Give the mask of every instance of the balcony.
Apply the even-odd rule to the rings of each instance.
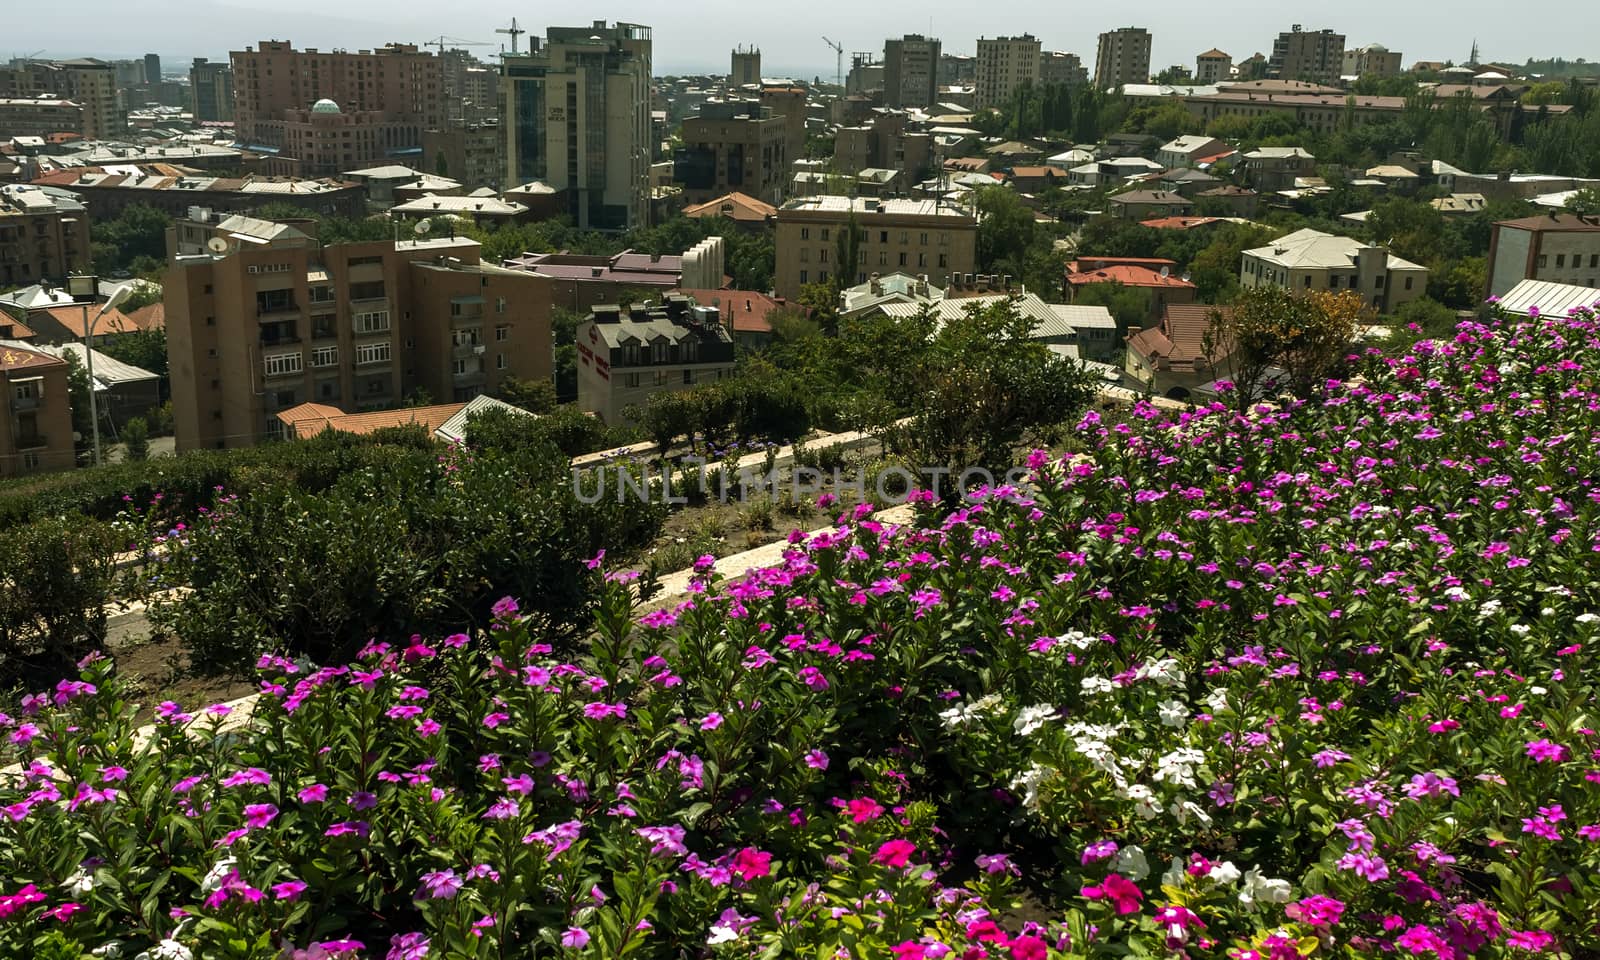
[[[18,434],[15,439],[16,448],[20,451],[43,448],[49,446],[45,435],[38,433]]]
[[[12,411],[17,412],[28,411],[37,409],[41,403],[40,397],[23,397],[13,396],[11,403]]]
[[[257,310],[258,319],[270,316],[293,313],[297,315],[300,311],[299,306],[292,301],[280,302],[264,302],[258,301]]]
[[[260,345],[264,347],[273,347],[283,345],[291,345],[298,344],[302,341],[298,336],[291,334],[270,334],[263,332],[260,338]]]
[[[486,351],[486,345],[482,343],[453,345],[451,352],[452,359],[463,359],[478,355],[483,355]]]

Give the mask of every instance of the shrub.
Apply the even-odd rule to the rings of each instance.
[[[76,659],[104,644],[106,620],[105,604],[111,597],[116,577],[115,555],[125,542],[112,525],[79,517],[44,518],[10,529],[0,540],[0,688],[19,681],[28,683],[51,682],[69,673]]]
[[[149,429],[146,421],[142,418],[135,417],[129,419],[124,425],[121,439],[126,451],[126,459],[131,462],[139,462],[149,459]]]

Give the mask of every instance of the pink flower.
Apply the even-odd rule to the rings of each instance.
[[[1536,762],[1560,762],[1567,757],[1567,749],[1563,746],[1546,739],[1540,739],[1526,744],[1526,754]]]
[[[700,730],[712,730],[717,728],[722,725],[724,718],[719,712],[710,712],[700,723]]]
[[[243,810],[247,826],[252,829],[260,829],[266,827],[278,816],[279,810],[274,804],[254,804],[246,805]]]
[[[128,775],[128,771],[124,768],[120,766],[112,766],[103,769],[101,773],[101,781],[105,783],[124,781]]]
[[[502,712],[491,712],[483,718],[483,725],[492,729],[497,727],[502,723],[510,719],[510,715]]]
[[[1010,947],[1014,960],[1047,960],[1048,952],[1044,942],[1040,938],[1030,935],[1024,935],[1016,938],[1011,942]]]
[[[864,797],[851,800],[847,805],[847,810],[853,822],[859,824],[875,820],[883,814],[884,808],[871,798]]]
[[[576,927],[570,927],[561,935],[561,946],[570,948],[581,949],[587,946],[591,939],[590,934],[582,928]]]
[[[422,884],[414,899],[451,899],[464,887],[464,880],[451,869],[431,872],[423,875]]]
[[[819,749],[808,751],[803,758],[807,766],[813,769],[823,770],[827,770],[829,765],[829,756],[823,751]]]
[[[297,793],[297,798],[302,803],[320,803],[326,800],[328,793],[328,787],[319,783],[315,783],[300,789]]]
[[[1123,915],[1139,911],[1142,894],[1137,885],[1116,873],[1110,873],[1101,884],[1082,887],[1080,894],[1086,898],[1092,900],[1110,900],[1115,906],[1118,914]]]
[[[1508,931],[1507,945],[1513,948],[1535,952],[1544,952],[1554,941],[1553,935],[1543,931],[1531,930],[1529,931]]]
[[[769,876],[772,854],[753,847],[747,847],[738,851],[734,856],[731,867],[732,873],[746,881]]]
[[[898,838],[887,841],[880,846],[872,858],[873,862],[894,869],[905,867],[916,848],[915,844],[907,840]]]
[[[801,669],[798,673],[799,679],[809,688],[816,691],[827,690],[830,685],[825,675],[817,667],[808,666]]]
[[[80,904],[75,902],[65,902],[54,908],[46,911],[42,914],[42,918],[52,919],[61,922],[67,922],[74,915],[87,908]]]
[[[922,944],[908,940],[889,948],[895,960],[924,960],[927,956],[927,948]]]
[[[221,782],[222,787],[234,787],[246,785],[269,785],[272,779],[268,772],[259,768],[249,768],[230,775]]]
[[[289,880],[276,884],[271,888],[275,897],[280,900],[291,901],[297,899],[303,891],[307,888],[307,884],[298,880]]]

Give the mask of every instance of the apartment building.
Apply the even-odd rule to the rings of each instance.
[[[1402,53],[1391,51],[1383,45],[1374,43],[1345,52],[1343,56],[1342,71],[1343,76],[1377,76],[1381,77],[1398,76],[1401,72]]]
[[[1600,287],[1600,235],[1600,218],[1553,212],[1543,215],[1497,222],[1493,227],[1488,258],[1489,295],[1503,296],[1523,280],[1547,281],[1586,287]]]
[[[1016,89],[1024,85],[1037,83],[1040,64],[1041,42],[1030,34],[1012,37],[978,38],[976,46],[975,101],[977,108],[998,107],[1007,103]]]
[[[321,245],[314,236],[314,224],[264,221],[247,217],[211,215],[177,222],[168,236],[173,255],[165,279],[165,313],[178,450],[247,446],[282,434],[278,413],[309,401],[359,411],[393,408],[421,389],[437,401],[461,402],[496,388],[504,378],[539,379],[552,375],[549,280],[479,262],[479,244],[467,238]]]
[[[270,173],[303,176],[323,176],[418,153],[424,131],[444,124],[446,111],[440,59],[412,44],[393,44],[359,52],[296,50],[289,41],[269,40],[230,54],[235,92],[235,127],[238,140],[249,148],[267,154]]]
[[[1212,85],[1228,81],[1232,76],[1232,56],[1218,49],[1213,48],[1198,55],[1196,59],[1195,83],[1199,85]]]
[[[1127,27],[1099,34],[1095,78],[1096,88],[1102,91],[1127,85],[1148,83],[1150,75],[1151,34],[1144,28]]]
[[[776,221],[776,250],[775,291],[778,296],[794,301],[806,284],[825,281],[842,268],[847,275],[847,286],[866,282],[869,273],[905,272],[925,276],[938,285],[953,274],[975,271],[976,220],[966,211],[940,200],[881,199],[824,195],[792,200],[779,208]],[[857,232],[858,263],[851,265],[835,264],[839,234],[853,219]]]
[[[759,47],[744,48],[741,44],[731,52],[730,65],[729,86],[734,89],[761,83],[761,52]]]
[[[1312,176],[1316,171],[1316,158],[1301,147],[1260,147],[1243,155],[1245,176],[1250,185],[1260,192],[1269,192],[1293,188],[1296,178]]]
[[[13,341],[0,341],[0,477],[11,477],[38,472],[70,469],[75,465],[74,442],[68,380],[68,364],[60,358]]]
[[[652,42],[651,27],[620,22],[610,26],[603,20],[586,27],[550,27],[545,38],[530,37],[530,52],[502,56],[502,90],[505,108],[507,184],[540,181],[565,194],[573,220],[579,228],[623,231],[649,224],[650,203]]]
[[[214,62],[202,57],[192,60],[190,72],[190,104],[193,118],[197,122],[228,122],[234,119],[235,86],[231,64]]]
[[[884,105],[891,108],[926,108],[938,102],[938,72],[941,54],[941,43],[939,39],[916,34],[907,34],[901,38],[886,40],[884,48]]]
[[[126,130],[126,111],[119,103],[115,71],[108,62],[86,58],[60,61],[14,60],[9,67],[0,67],[0,99],[34,99],[45,97],[71,101],[82,106],[81,133],[88,140],[114,139]]]
[[[48,95],[33,97],[14,97],[0,96],[0,139],[7,140],[17,137],[46,137],[58,133],[83,135],[85,127],[85,109],[76,101],[61,99]]]
[[[1274,286],[1294,292],[1355,290],[1379,314],[1392,313],[1398,306],[1425,296],[1429,270],[1390,253],[1386,249],[1347,237],[1332,235],[1305,228],[1278,239],[1268,246],[1243,251],[1240,283],[1245,287]]]
[[[319,213],[355,217],[365,213],[365,194],[360,184],[342,180],[260,176],[226,177],[195,173],[169,163],[76,167],[59,170],[33,180],[35,185],[67,190],[82,197],[92,217],[103,220],[113,218],[130,205],[148,205],[176,217],[183,215],[197,203],[219,210],[250,210],[268,203],[286,203]]]
[[[699,114],[683,120],[680,146],[673,155],[673,180],[683,187],[683,199],[689,203],[700,203],[737,191],[775,205],[783,200],[789,167],[786,120],[774,116],[756,100],[708,100],[701,106]]]
[[[629,422],[628,408],[645,404],[654,393],[682,391],[732,375],[734,368],[734,342],[716,307],[695,306],[691,297],[669,294],[659,306],[627,310],[615,305],[599,305],[577,329],[578,375],[578,401],[580,409],[593,413],[609,425]]]
[[[61,282],[70,274],[86,271],[91,260],[90,241],[91,224],[83,204],[65,192],[24,185],[0,186],[0,290],[8,290],[46,280]]]
[[[785,129],[785,154],[792,162],[805,156],[807,139],[808,95],[803,87],[782,85],[778,86],[763,86],[760,95],[761,105],[775,117],[783,117]]]
[[[443,174],[461,183],[468,190],[486,187],[499,191],[505,184],[504,177],[506,170],[504,159],[505,135],[496,119],[480,121],[451,121],[445,128],[425,130],[422,141],[422,168],[430,172]]]
[[[1300,24],[1295,24],[1290,31],[1280,33],[1274,43],[1273,51],[1268,63],[1268,76],[1275,79],[1304,81],[1332,85],[1337,84],[1343,71],[1345,55],[1345,36],[1328,29],[1305,32]]]
[[[1075,54],[1059,51],[1043,51],[1040,56],[1038,82],[1042,85],[1052,84],[1074,87],[1088,83],[1088,72],[1080,57]]]

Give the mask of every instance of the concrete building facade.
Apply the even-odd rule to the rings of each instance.
[[[201,223],[177,221],[169,238],[174,253],[164,282],[172,391],[178,450],[247,446],[282,433],[278,412],[312,401],[360,411],[393,408],[420,389],[436,399],[460,402],[496,388],[503,378],[549,378],[552,368],[549,280],[479,262],[479,245],[468,238],[322,245],[308,232],[314,228],[236,216]],[[211,253],[205,242],[221,237],[227,250]]]
[[[1295,24],[1290,31],[1280,33],[1274,43],[1273,51],[1268,64],[1268,77],[1283,80],[1294,80],[1325,84],[1337,84],[1344,67],[1346,37],[1329,29],[1305,32],[1299,24]]]
[[[738,88],[750,85],[759,85],[761,81],[761,50],[757,47],[746,48],[742,45],[735,48],[731,54],[729,87]]]
[[[951,274],[975,272],[976,220],[966,211],[940,201],[860,198],[825,195],[793,200],[778,209],[776,224],[776,266],[774,278],[776,296],[796,300],[805,284],[826,281],[842,268],[850,285],[866,282],[869,273],[903,272],[925,276],[940,286]],[[858,263],[842,266],[835,262],[839,232],[853,219],[858,233]]]
[[[941,43],[939,39],[916,34],[907,34],[901,38],[885,40],[884,49],[884,105],[891,108],[925,108],[937,103],[938,85],[938,72],[941,54]]]
[[[1052,84],[1074,87],[1080,86],[1088,82],[1088,72],[1080,57],[1075,54],[1059,51],[1045,51],[1040,53],[1040,63],[1038,81],[1041,85]]]
[[[1554,213],[1498,222],[1493,226],[1487,267],[1489,296],[1503,296],[1523,280],[1547,281],[1586,287],[1600,287],[1600,235],[1600,218]]]
[[[269,40],[230,54],[235,90],[235,130],[239,142],[269,154],[268,172],[300,176],[322,176],[391,159],[418,156],[423,131],[443,124],[446,106],[439,58],[406,43],[355,52],[296,50],[289,41]]]
[[[1379,314],[1392,313],[1397,307],[1426,295],[1428,269],[1393,255],[1385,249],[1347,237],[1332,235],[1304,228],[1279,239],[1269,246],[1243,251],[1240,280],[1243,287],[1273,286],[1294,292],[1355,290],[1369,306]]]
[[[422,168],[428,172],[458,180],[467,190],[488,187],[497,191],[508,185],[503,179],[506,171],[504,156],[505,137],[498,121],[491,119],[482,121],[452,121],[446,127],[424,131],[422,142]]]
[[[654,393],[682,391],[731,376],[734,370],[734,342],[716,307],[698,307],[685,295],[666,296],[661,305],[646,310],[638,308],[626,311],[616,305],[601,305],[577,328],[578,406],[612,425],[629,422],[628,408],[645,404]]]
[[[1232,57],[1219,49],[1213,48],[1198,55],[1196,59],[1196,68],[1194,76],[1195,83],[1201,85],[1212,85],[1228,81],[1232,76]]]
[[[502,57],[502,84],[508,184],[541,181],[566,194],[574,222],[581,228],[621,231],[648,225],[650,205],[652,38],[649,26],[598,21],[587,27],[550,27],[543,43],[531,37],[532,52]]]
[[[68,380],[68,364],[59,358],[12,341],[0,342],[0,477],[10,477],[39,472],[71,469],[75,465],[74,442]]]
[[[737,190],[771,204],[782,203],[788,176],[787,127],[783,117],[775,117],[756,100],[705,101],[698,115],[683,120],[680,146],[674,154],[674,181],[682,185],[685,202],[701,203]]]
[[[1401,72],[1402,53],[1392,51],[1380,44],[1374,43],[1344,52],[1341,72],[1345,76],[1377,76],[1381,77],[1398,76]]]
[[[0,188],[0,290],[8,290],[46,280],[61,282],[70,274],[87,271],[91,258],[90,243],[91,223],[83,204],[59,192],[21,185]]]
[[[204,58],[194,58],[190,71],[190,108],[195,122],[228,122],[234,119],[235,88],[231,64],[211,62]]]
[[[88,140],[104,140],[116,138],[126,131],[126,110],[119,99],[114,69],[108,62],[85,58],[60,61],[13,61],[10,67],[0,67],[0,99],[32,99],[49,96],[78,103],[82,110],[81,133]]]
[[[59,133],[83,135],[85,128],[85,111],[83,106],[75,101],[56,98],[48,95],[32,97],[18,97],[0,96],[0,137],[7,139],[18,137],[45,137]]]
[[[1037,84],[1040,62],[1041,42],[1030,34],[1010,37],[978,38],[976,45],[975,101],[978,108],[1002,106],[1009,101],[1014,91],[1025,84]]]
[[[1102,91],[1127,84],[1143,84],[1150,80],[1151,35],[1145,28],[1127,27],[1099,34],[1095,74],[1095,86]]]

